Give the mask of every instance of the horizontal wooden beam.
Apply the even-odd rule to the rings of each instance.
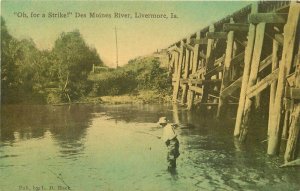
[[[236,31],[247,32],[249,29],[249,24],[245,23],[225,23],[223,26],[223,31],[227,32],[230,31]]]
[[[203,74],[207,72],[206,71],[205,68],[201,68],[194,73],[189,75],[189,77],[190,79],[199,77]]]
[[[206,36],[208,39],[227,39],[227,32],[208,32]]]
[[[206,84],[210,84],[221,83],[222,80],[220,79],[202,80],[204,79],[180,79],[180,83],[183,84],[188,84],[186,83],[199,85]]]
[[[218,103],[212,103],[214,102],[208,103],[210,102],[206,103],[200,103],[200,105],[209,106],[218,106]]]
[[[200,103],[200,105],[214,106],[218,106],[218,103]],[[227,105],[237,105],[240,103],[227,103]]]
[[[284,23],[282,24],[286,23],[288,14],[276,13],[256,13],[254,14],[250,14],[248,17],[248,22],[250,23],[257,24],[262,22],[267,23]]]
[[[242,81],[242,77],[241,77],[235,81],[227,87],[221,92],[221,97],[224,98],[228,97],[229,96],[236,90],[241,87]]]
[[[295,88],[287,87],[285,92],[285,96],[286,98],[295,99],[300,99],[300,88]]]
[[[278,79],[279,68],[278,70],[278,68],[275,70],[270,74],[260,81],[255,85],[253,86],[248,90],[247,89],[247,94],[245,95],[249,98],[251,98],[253,97],[268,87],[274,80]]]
[[[208,39],[207,38],[203,38],[197,39],[193,38],[191,39],[190,40],[190,44],[195,45],[193,44],[206,45],[208,41]]]
[[[203,94],[203,89],[201,87],[193,86],[189,86],[189,90],[193,91],[200,94]]]

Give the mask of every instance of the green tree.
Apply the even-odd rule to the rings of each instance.
[[[41,60],[42,53],[37,49],[35,44],[32,39],[28,39],[18,40],[12,37],[7,30],[4,19],[1,18],[2,25],[1,26],[1,81],[1,93],[2,91],[1,102],[4,103],[13,103],[27,101],[35,101],[37,98],[39,102],[43,101],[44,91],[42,91],[44,82],[45,80],[42,71],[45,69]]]
[[[103,63],[96,51],[96,50],[87,46],[84,40],[78,30],[66,33],[62,33],[56,41],[52,52],[54,59],[54,63],[57,76],[59,89],[61,90],[61,95],[64,100],[72,101],[76,100],[85,95],[91,90],[91,83],[87,79],[89,72],[92,70],[93,64],[98,65],[103,65]]]
[[[12,98],[9,94],[12,94],[13,90],[17,90],[17,79],[15,78],[17,71],[15,66],[13,57],[17,54],[16,50],[14,49],[12,45],[17,43],[16,42],[16,41],[8,32],[5,21],[4,20],[2,16],[1,19],[1,93],[1,103],[7,102],[11,102]]]
[[[17,40],[9,34],[4,20],[1,16],[1,93],[1,103],[34,102],[45,102],[51,94],[54,98],[54,102],[69,101],[74,101],[87,94],[91,89],[91,83],[87,79],[88,74],[92,69],[93,64],[102,66],[103,64],[95,48],[91,48],[87,46],[79,31],[75,31],[67,33],[62,33],[56,41],[54,47],[51,51],[47,50],[42,51],[38,49],[32,39]]]

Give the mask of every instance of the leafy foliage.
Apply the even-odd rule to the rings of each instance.
[[[92,70],[93,64],[103,65],[95,49],[92,49],[87,46],[80,34],[79,31],[74,31],[67,33],[62,33],[60,37],[56,40],[55,45],[52,51],[53,56],[56,61],[54,68],[58,82],[59,89],[61,90],[62,97],[64,101],[68,101],[75,100],[87,94],[91,89],[91,83],[87,81],[88,74]]]
[[[39,60],[42,56],[40,51],[36,48],[34,42],[30,39],[25,39],[20,41],[15,39],[8,33],[4,20],[2,18],[1,33],[1,50],[2,54],[1,69],[1,82],[2,102],[12,103],[13,102],[19,102],[25,99],[41,99],[41,93],[39,88],[41,81],[41,77],[40,75],[42,70]]]
[[[55,42],[54,48],[50,51],[46,50],[42,51],[37,49],[32,39],[17,40],[9,34],[4,19],[1,17],[1,92],[1,103],[38,102],[48,102],[50,97],[50,102],[75,101],[86,95],[92,89],[92,84],[87,79],[89,73],[92,69],[93,64],[101,66],[104,64],[94,48],[91,48],[87,45],[78,31],[63,33],[60,36]]]
[[[158,59],[151,57],[144,58],[139,58],[129,61],[129,63],[123,67],[116,69],[112,71],[103,72],[98,76],[93,88],[94,92],[94,95],[100,96],[107,95],[119,95],[127,93],[132,93],[137,92],[141,90],[153,90],[158,91],[162,93],[170,93],[171,89],[171,80],[168,76],[167,69],[161,68]]]
[[[16,39],[10,35],[6,27],[4,19],[1,16],[1,93],[1,103],[17,103],[24,102],[55,103],[76,101],[89,95],[97,96],[112,95],[118,95],[137,92],[141,90],[154,90],[163,93],[170,93],[171,89],[171,80],[168,76],[167,70],[160,67],[159,60],[153,57],[138,58],[130,61],[126,66],[115,69],[103,71],[97,76],[97,80],[93,82],[88,80],[94,64],[96,66],[105,66],[94,48],[92,48],[87,45],[78,30],[61,34],[55,42],[52,50],[38,50],[32,39],[26,39],[20,40]]]

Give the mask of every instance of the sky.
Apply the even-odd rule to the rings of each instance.
[[[89,46],[95,48],[106,65],[112,67],[116,67],[116,51],[115,28],[117,28],[118,44],[118,58],[119,66],[126,64],[128,61],[137,57],[148,55],[158,50],[166,48],[175,42],[190,35],[216,21],[251,3],[248,1],[90,1],[71,1],[56,0],[48,1],[44,0],[40,1],[26,0],[27,1],[13,0],[1,0],[1,14],[4,18],[10,34],[19,39],[28,38],[32,38],[39,49],[51,49],[55,41],[62,32],[69,32],[78,29]],[[167,18],[136,18],[134,14],[166,14]],[[111,15],[111,18],[95,18],[89,17],[91,13]],[[115,17],[115,13],[119,13],[124,16],[129,14],[129,18],[119,18]],[[171,14],[176,15],[178,18],[171,18]],[[56,17],[52,16],[56,13]],[[61,16],[65,14],[65,18]]]

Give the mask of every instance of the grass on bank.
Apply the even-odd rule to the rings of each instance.
[[[167,103],[171,102],[171,96],[167,94],[158,92],[153,90],[144,90],[134,94],[126,94],[114,96],[110,96],[90,97],[86,97],[82,102],[88,103],[92,103],[96,104],[100,103],[113,104],[124,104],[139,103],[143,104],[148,103]]]
[[[167,69],[162,67],[161,66],[159,59],[150,56],[148,57],[138,58],[130,61],[127,65],[113,70],[105,71],[99,72],[101,73],[94,74],[89,77],[93,82],[93,89],[89,95],[85,100],[95,103],[156,103],[169,102],[172,88],[171,79]]]

